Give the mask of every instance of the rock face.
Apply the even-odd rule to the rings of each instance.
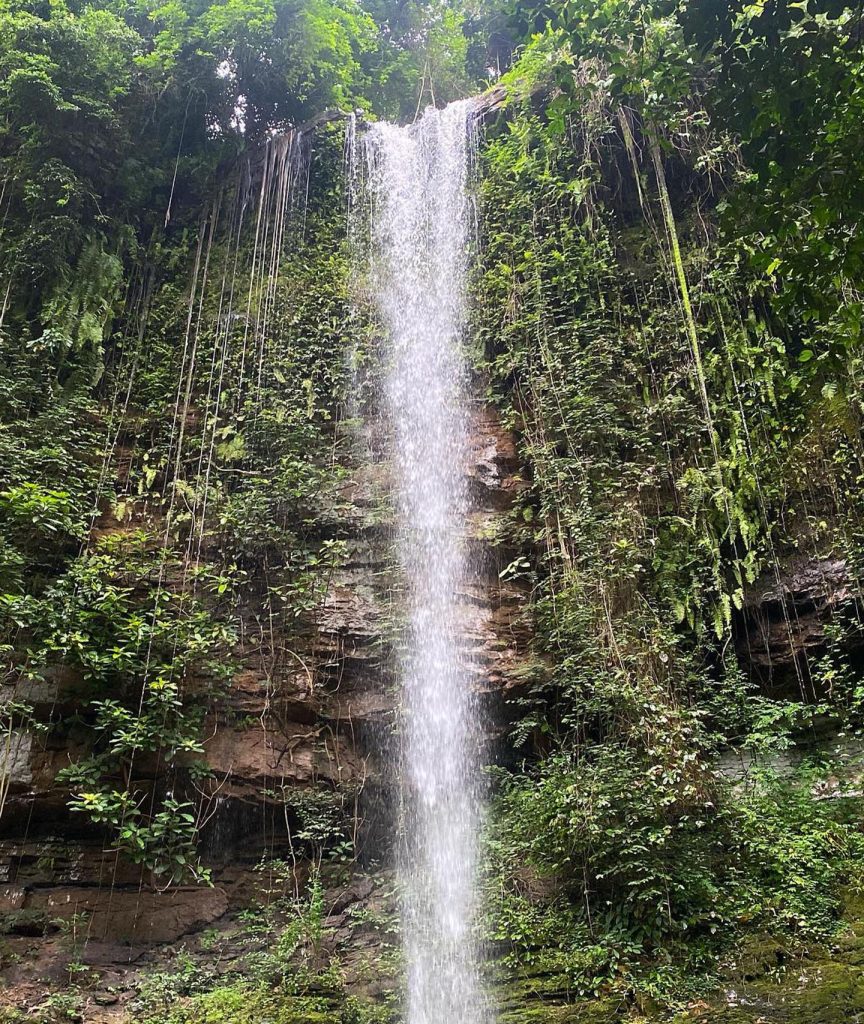
[[[394,663],[399,634],[399,594],[404,585],[393,562],[387,465],[378,424],[371,423],[350,440],[356,455],[349,458],[337,508],[324,514],[326,530],[344,539],[348,557],[331,575],[324,600],[300,636],[269,635],[266,646],[250,627],[235,655],[240,666],[225,701],[204,722],[204,755],[214,774],[201,806],[203,855],[213,871],[214,887],[157,889],[143,870],[111,851],[105,835],[66,809],[66,792],[54,782],[57,771],[86,751],[86,734],[14,731],[0,754],[6,805],[0,824],[0,917],[16,942],[16,922],[30,922],[30,932],[53,931],[71,921],[87,935],[84,956],[104,962],[116,948],[122,961],[150,943],[172,942],[212,924],[230,909],[242,906],[262,890],[262,878],[253,870],[263,855],[293,857],[299,807],[314,794],[326,794],[340,813],[349,816],[360,857],[384,857],[392,834],[392,781],[386,770],[398,697]],[[471,455],[465,470],[474,506],[466,538],[477,575],[461,596],[469,626],[464,639],[464,656],[488,710],[492,733],[506,719],[506,697],[520,685],[520,664],[527,648],[526,593],[498,576],[513,556],[497,539],[505,534],[501,525],[521,485],[514,442],[490,407],[474,409]],[[45,682],[21,684],[4,695],[27,699],[44,721],[88,702],[75,675],[60,667]],[[252,623],[260,612],[252,607],[244,612]]]
[[[173,941],[188,933],[203,929],[223,915],[229,906],[225,890],[219,887],[178,887],[162,893],[144,886],[139,890],[113,890],[107,886],[101,890],[84,887],[58,887],[35,891],[27,895],[27,909],[44,912],[46,918],[55,922],[80,919],[88,940],[95,943],[114,942],[126,944]]]
[[[736,645],[740,663],[750,668],[751,676],[768,694],[799,690],[807,699],[818,698],[813,677],[813,661],[824,652],[827,640],[827,627],[845,612],[853,609],[857,590],[846,562],[840,559],[809,559],[797,557],[759,580],[746,595],[737,630]],[[864,634],[857,640],[851,636],[846,640],[846,649],[852,654],[864,644]]]

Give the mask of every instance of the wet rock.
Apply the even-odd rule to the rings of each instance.
[[[349,726],[359,721],[384,722],[394,713],[399,698],[392,688],[385,690],[371,686],[366,687],[354,685],[350,690],[336,692],[329,701],[327,713],[335,722]]]
[[[361,765],[348,740],[316,727],[309,727],[297,722],[272,723],[266,721],[249,729],[215,728],[204,746],[207,762],[218,776],[228,780],[226,792],[261,800],[264,796],[263,790],[287,784],[309,784],[319,782],[349,784],[361,775]]]
[[[24,888],[17,886],[9,886],[0,890],[0,914],[8,914],[19,910],[23,907],[26,894]]]
[[[736,647],[740,662],[750,668],[751,674],[769,690],[810,683],[809,660],[825,649],[826,627],[838,611],[852,605],[856,595],[856,589],[846,562],[841,559],[807,559],[802,557],[791,562],[774,574],[765,576],[746,592],[736,631]]]
[[[357,568],[335,572],[317,622],[317,628],[321,633],[345,635],[368,641],[380,637],[385,614],[371,579],[373,574],[366,570]]]
[[[470,452],[467,473],[472,496],[477,506],[499,510],[508,508],[524,484],[518,473],[519,463],[514,437],[503,425],[497,411],[492,406],[480,406],[472,410],[469,431]]]
[[[84,921],[80,928],[86,937],[97,942],[113,941],[134,942],[169,942],[210,925],[225,913],[228,903],[225,891],[218,887],[179,887],[163,892],[148,889],[134,890],[95,890],[87,888],[60,887],[44,891],[36,890],[28,895],[27,909],[39,911],[54,919]]]
[[[34,779],[30,764],[30,760],[33,738],[30,732],[20,729],[13,729],[4,739],[2,750],[0,754],[0,782],[11,791],[28,788]]]
[[[341,915],[347,907],[367,900],[374,890],[374,882],[370,877],[361,875],[351,879],[346,885],[326,892],[324,899],[331,915]]]
[[[108,968],[114,969],[118,982],[125,976],[125,970],[144,956],[145,945],[132,945],[127,939],[121,940],[109,940],[103,941],[89,938],[82,952],[82,959],[90,967],[99,969]],[[103,982],[107,979],[108,973],[103,974]]]
[[[316,722],[319,706],[308,674],[299,665],[297,671],[288,673],[283,671],[275,678],[260,669],[246,668],[239,672],[232,678],[227,705],[236,716],[246,715],[258,718],[265,707],[275,708],[283,717],[299,723],[310,724]]]

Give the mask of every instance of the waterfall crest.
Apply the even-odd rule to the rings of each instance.
[[[399,555],[408,583],[408,629],[402,666],[403,826],[401,869],[404,890],[403,929],[408,978],[407,1024],[482,1024],[488,1017],[479,979],[473,933],[476,845],[481,802],[479,780],[479,732],[460,638],[465,632],[459,594],[469,570],[463,539],[469,503],[465,482],[467,451],[466,371],[461,346],[465,318],[467,262],[471,238],[471,208],[466,184],[473,140],[471,101],[466,99],[441,110],[430,109],[410,128],[377,123],[365,135],[369,195],[373,298],[386,335],[384,380],[393,442]]]

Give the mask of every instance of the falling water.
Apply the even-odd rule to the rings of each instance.
[[[387,338],[386,397],[393,436],[400,557],[409,587],[407,648],[403,664],[403,779],[404,839],[401,859],[404,888],[403,926],[408,978],[407,1024],[481,1024],[486,1018],[473,937],[475,850],[479,811],[477,723],[459,640],[464,631],[458,595],[469,570],[462,541],[468,507],[465,483],[467,421],[461,341],[465,316],[467,256],[470,242],[470,205],[466,187],[471,138],[471,101],[457,102],[440,111],[429,109],[420,122],[406,128],[379,123],[366,134],[371,213],[373,295]]]

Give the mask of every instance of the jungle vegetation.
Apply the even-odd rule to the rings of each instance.
[[[350,310],[342,167],[344,121],[321,126],[302,233],[272,294],[259,295],[248,267],[240,285],[278,326],[274,347],[247,358],[243,322],[223,315],[218,284],[234,272],[230,189],[243,155],[265,152],[274,135],[336,109],[410,120],[421,105],[481,91],[502,75],[507,99],[486,121],[477,184],[481,228],[470,337],[479,381],[519,438],[527,483],[500,539],[506,577],[530,592],[534,666],[514,706],[506,767],[493,769],[494,809],[486,841],[487,933],[510,971],[539,970],[567,991],[684,1001],[710,990],[722,961],[749,936],[769,936],[800,952],[834,939],[845,903],[861,887],[862,809],[850,754],[864,724],[859,588],[864,550],[861,360],[864,68],[862,9],[838,0],[519,0],[515,5],[373,0],[3,1],[0,19],[0,603],[7,681],[36,687],[65,665],[84,683],[75,711],[42,721],[23,697],[2,705],[3,734],[23,726],[90,743],[91,752],[64,769],[70,805],[162,884],[208,880],[198,845],[201,720],[225,699],[237,647],[303,628],[344,549],[324,524],[339,492],[331,429],[351,385],[344,351],[368,340]],[[816,644],[769,678],[753,671],[743,637],[754,594],[782,591],[792,566],[843,561],[848,591]],[[341,806],[295,808],[314,857],[352,856]],[[756,765],[744,778],[726,772],[730,751]],[[204,357],[230,348],[224,384]],[[135,773],[158,760],[164,770],[160,790]],[[838,799],[814,799],[827,777],[837,780]]]

